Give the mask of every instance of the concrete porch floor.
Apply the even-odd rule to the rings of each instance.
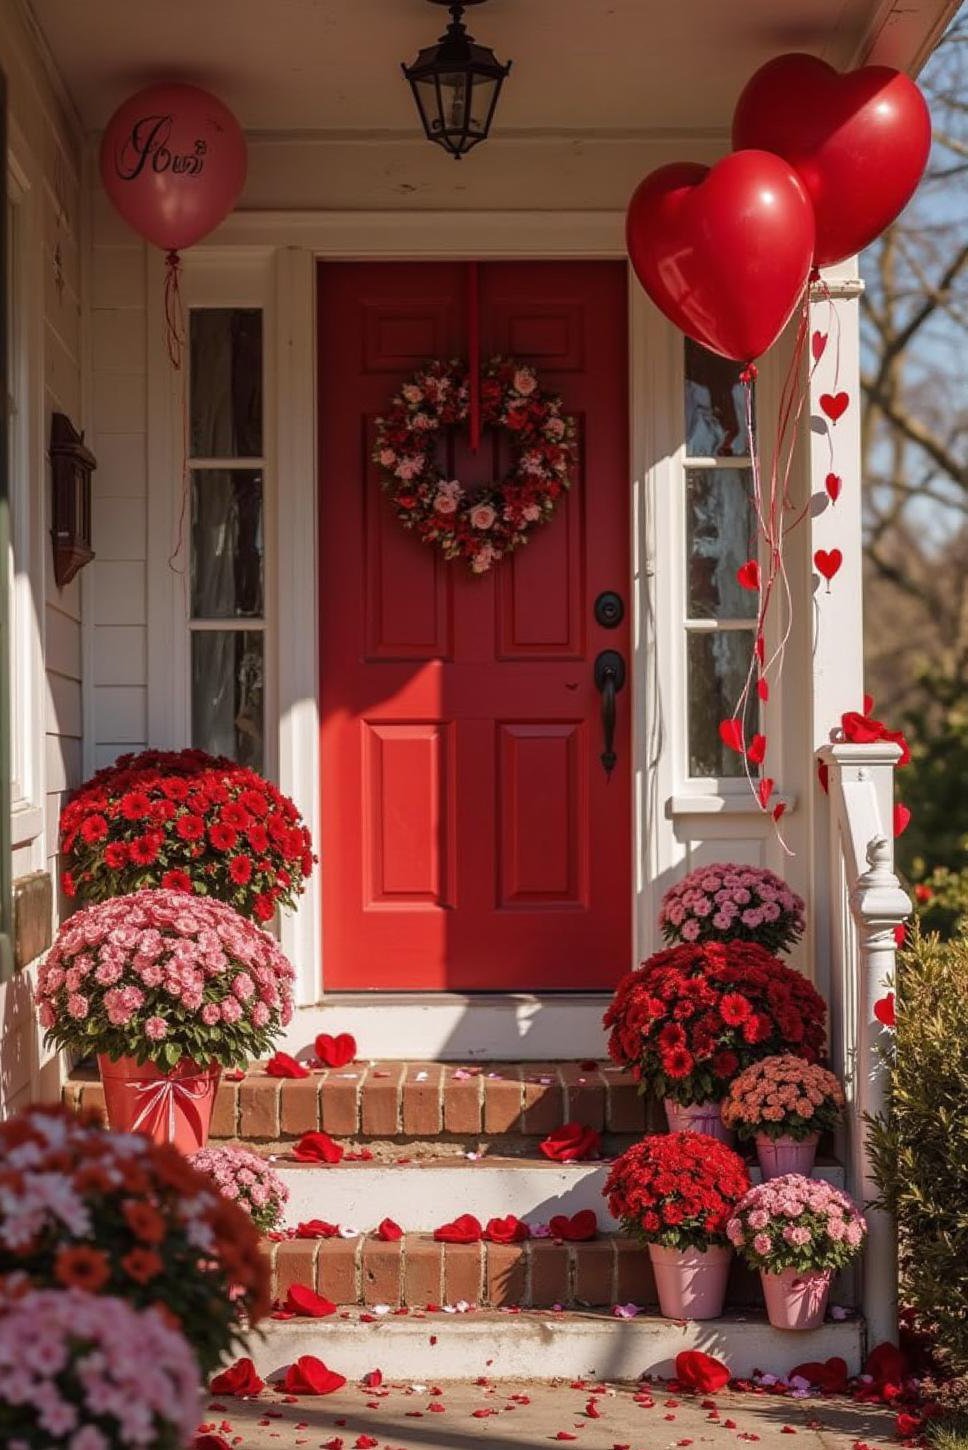
[[[790,1450],[790,1434],[796,1433],[800,1450],[849,1450],[859,1440],[874,1450],[894,1439],[892,1412],[836,1398],[795,1399],[764,1394],[722,1393],[710,1396],[682,1396],[655,1385],[651,1409],[634,1400],[648,1386],[609,1386],[599,1393],[589,1393],[595,1382],[428,1382],[386,1385],[377,1391],[350,1384],[326,1398],[299,1398],[290,1402],[273,1390],[249,1401],[210,1400],[203,1428],[241,1450],[285,1450],[300,1445],[315,1450],[373,1450],[469,1450],[484,1443],[498,1450],[533,1450],[561,1441],[574,1441],[579,1450],[673,1450],[677,1447],[720,1447],[757,1442],[761,1450]]]

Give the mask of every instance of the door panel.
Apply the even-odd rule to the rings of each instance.
[[[629,654],[628,626],[606,631],[594,621],[593,602],[602,589],[616,589],[627,602],[630,571],[625,268],[618,263],[490,263],[479,266],[481,355],[510,352],[537,366],[543,387],[561,392],[580,429],[572,489],[527,545],[480,579],[409,535],[397,524],[370,459],[374,422],[399,384],[429,358],[467,356],[467,267],[463,264],[321,264],[319,275],[321,692],[325,981],[328,990],[549,990],[606,988],[629,966],[631,945],[630,687],[618,695],[616,746],[620,763],[609,782],[602,768],[601,702],[593,680],[594,658],[603,647]],[[472,485],[508,468],[507,440],[486,433],[475,456],[463,434],[441,441],[439,457],[448,474]]]

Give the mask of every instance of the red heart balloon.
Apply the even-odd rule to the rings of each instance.
[[[747,362],[767,350],[781,333],[803,293],[810,271],[815,235],[812,208],[802,183],[785,161],[762,150],[737,151],[710,168],[694,163],[673,163],[648,174],[632,197],[627,218],[627,250],[639,280],[653,301],[678,328],[706,347],[728,358]]]
[[[816,218],[816,265],[828,265],[860,252],[890,224],[912,197],[927,163],[931,139],[930,113],[919,88],[909,77],[887,66],[867,66],[842,75],[825,62],[811,55],[792,53],[774,58],[755,73],[741,94],[733,117],[733,148],[763,148],[783,158],[797,171],[813,204]]]
[[[342,1033],[336,1036],[329,1034],[319,1034],[315,1040],[316,1055],[325,1066],[332,1068],[342,1067],[355,1060],[357,1053],[357,1042],[351,1034]]]
[[[820,398],[820,406],[825,415],[835,424],[846,411],[849,405],[849,396],[847,392],[842,391],[835,394],[823,393]]]

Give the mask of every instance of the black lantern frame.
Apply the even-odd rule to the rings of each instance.
[[[504,81],[511,68],[511,61],[502,66],[490,48],[479,44],[467,32],[462,19],[464,9],[483,0],[431,0],[431,3],[448,5],[452,18],[449,27],[435,45],[423,48],[412,66],[402,65],[403,73],[411,86],[426,136],[458,160],[487,138]]]

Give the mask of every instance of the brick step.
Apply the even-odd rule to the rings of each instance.
[[[462,1304],[482,1308],[608,1308],[629,1303],[657,1312],[657,1296],[648,1253],[636,1240],[617,1234],[603,1234],[589,1242],[567,1243],[545,1237],[518,1244],[457,1244],[436,1242],[431,1234],[409,1233],[396,1242],[385,1242],[372,1235],[311,1240],[295,1239],[263,1243],[271,1262],[273,1298],[283,1305],[291,1285],[308,1286],[339,1305],[424,1310]],[[736,1259],[731,1274],[728,1301],[733,1308],[762,1305],[759,1278]]]
[[[514,1314],[496,1309],[468,1313],[389,1316],[366,1322],[358,1310],[345,1318],[272,1322],[252,1336],[248,1350],[263,1378],[277,1377],[302,1355],[312,1354],[354,1381],[379,1367],[386,1381],[434,1383],[487,1377],[491,1380],[607,1379],[613,1382],[634,1381],[645,1375],[671,1377],[675,1372],[675,1357],[681,1350],[702,1349],[726,1362],[735,1376],[745,1379],[764,1366],[776,1375],[787,1375],[797,1364],[842,1356],[850,1374],[859,1373],[864,1352],[865,1326],[861,1317],[826,1323],[816,1331],[793,1333],[771,1329],[761,1311],[728,1314],[716,1321],[684,1323],[650,1315],[620,1321],[604,1310],[530,1311]]]
[[[289,1156],[274,1156],[274,1165],[290,1190],[285,1222],[290,1226],[315,1218],[368,1231],[389,1214],[406,1230],[432,1230],[463,1212],[471,1212],[482,1222],[512,1214],[531,1223],[547,1223],[555,1214],[572,1214],[593,1208],[603,1229],[616,1228],[602,1194],[609,1167],[608,1161],[557,1164],[542,1158],[488,1156],[472,1161],[443,1157],[394,1163],[378,1162],[343,1162],[335,1166],[299,1164]],[[845,1179],[841,1165],[821,1162],[814,1172],[841,1188]],[[758,1170],[751,1168],[751,1177],[758,1178]]]

